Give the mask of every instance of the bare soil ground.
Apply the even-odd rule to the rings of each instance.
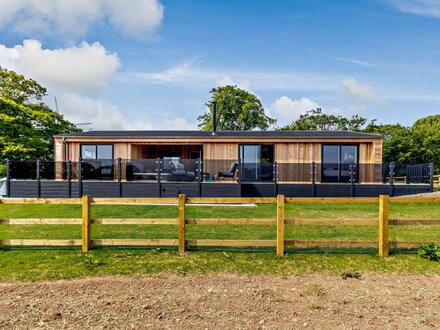
[[[288,329],[431,329],[440,328],[440,275],[430,277],[413,275],[372,275],[367,274],[358,279],[321,275],[283,277],[265,276],[209,275],[166,275],[138,278],[114,277],[52,282],[26,283],[0,283],[0,328],[62,328],[127,329],[131,328],[142,329]]]

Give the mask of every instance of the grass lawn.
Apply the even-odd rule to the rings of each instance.
[[[19,280],[29,281],[70,279],[96,276],[125,275],[136,276],[175,273],[183,275],[192,274],[230,273],[248,275],[262,274],[269,275],[298,275],[316,273],[340,274],[345,271],[354,271],[374,273],[427,274],[440,274],[440,263],[426,260],[414,254],[398,254],[382,259],[377,256],[375,252],[362,254],[344,253],[300,253],[288,253],[283,257],[276,257],[274,251],[249,251],[245,252],[223,251],[192,251],[183,256],[179,256],[176,251],[163,249],[98,249],[84,255],[77,250],[60,250],[46,249],[44,250],[10,250],[0,251],[0,281]]]
[[[175,249],[99,248],[88,254],[81,254],[78,249],[5,249],[0,249],[0,280],[16,279],[23,280],[61,279],[91,276],[124,274],[129,275],[156,274],[164,272],[192,273],[231,272],[242,274],[299,274],[321,271],[336,273],[348,270],[375,272],[440,273],[440,263],[430,262],[413,254],[395,254],[386,259],[377,258],[375,250],[341,251],[330,253],[321,250],[316,253],[298,253],[292,249],[285,258],[276,257],[274,249],[241,251],[228,249],[208,251],[204,249],[190,252],[183,257],[176,254]],[[338,204],[334,205],[286,204],[286,219],[376,219],[378,214],[378,204]],[[377,240],[377,226],[307,226],[286,226],[285,239],[338,240]],[[276,227],[265,225],[187,225],[187,239],[276,239]],[[81,225],[0,225],[0,239],[81,239]],[[92,225],[92,238],[177,238],[177,225]],[[81,205],[7,205],[0,205],[0,218],[81,218]],[[276,205],[263,204],[255,207],[233,207],[187,206],[187,218],[275,218]],[[177,217],[177,206],[107,205],[92,205],[92,217],[166,218]],[[440,220],[440,204],[395,204],[390,206],[390,219],[407,219]],[[390,239],[404,241],[440,241],[440,226],[390,226]]]

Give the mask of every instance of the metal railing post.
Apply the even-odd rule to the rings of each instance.
[[[10,160],[8,159],[6,159],[6,191],[8,199],[10,196],[11,198],[11,193],[10,186],[11,188],[10,167]]]
[[[354,164],[352,161],[350,165],[349,165],[350,183],[350,197],[354,197],[355,192],[354,189],[355,189],[354,182],[355,181],[354,176]]]
[[[242,197],[241,180],[242,182],[242,167],[243,165],[240,158],[238,159],[237,174],[237,179],[239,186],[239,197]]]
[[[83,174],[82,161],[82,157],[79,157],[78,164],[78,196],[80,199],[83,195]]]
[[[312,189],[312,196],[315,197],[316,197],[316,162],[312,162],[311,167],[311,171]]]
[[[395,166],[394,162],[392,162],[389,164],[390,176],[390,194],[388,194],[392,197],[394,197],[394,192],[395,194],[394,187],[394,170]]]
[[[433,192],[434,190],[434,162],[431,162],[429,165],[429,180],[430,188],[430,192]]]
[[[201,197],[202,192],[201,190],[202,172],[202,162],[201,158],[198,158],[196,162],[197,166],[197,170],[196,168],[197,174],[197,181],[198,197]]]
[[[70,160],[66,162],[66,175],[67,183],[68,193],[68,197],[71,198],[71,162]]]
[[[122,197],[122,160],[123,159],[119,158],[117,160],[117,168],[118,168],[117,172],[117,176],[119,192],[119,197]]]
[[[37,160],[36,165],[36,175],[37,193],[37,198],[41,198],[41,184],[40,167],[40,160]]]
[[[156,178],[157,176],[156,185],[156,195],[157,197],[161,197],[162,193],[161,195],[161,159],[159,156],[156,160]]]
[[[275,162],[273,164],[273,173],[274,191],[274,196],[277,196],[278,194],[278,164],[279,163]]]

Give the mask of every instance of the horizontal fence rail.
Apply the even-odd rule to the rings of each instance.
[[[391,198],[386,195],[382,195],[378,198],[289,198],[279,195],[275,198],[186,198],[182,193],[176,198],[93,198],[85,196],[81,199],[34,199],[30,198],[0,199],[0,204],[24,205],[29,204],[82,205],[82,218],[38,218],[0,219],[0,225],[82,225],[82,239],[65,240],[45,239],[0,239],[0,246],[80,246],[83,252],[87,252],[94,246],[177,246],[180,254],[184,254],[187,247],[276,247],[277,255],[282,256],[285,252],[285,247],[308,248],[377,248],[381,257],[388,256],[390,248],[416,248],[427,242],[390,241],[389,236],[389,226],[410,226],[427,225],[440,226],[440,220],[411,220],[389,219],[389,205],[407,203],[440,203],[440,197],[397,197]],[[285,218],[285,204],[296,204],[330,204],[379,203],[379,216],[374,219],[306,219]],[[378,226],[379,234],[377,241],[354,240],[285,240],[285,226],[303,226],[305,225],[324,226],[328,225],[339,226]],[[277,227],[277,233],[276,240],[232,240],[210,239],[186,239],[186,225],[272,225]],[[273,218],[190,218],[186,216],[186,205],[252,204],[276,204],[276,213]],[[178,239],[93,239],[91,235],[91,225],[171,225],[178,226]],[[172,218],[91,218],[91,208],[95,205],[178,205],[178,217]]]

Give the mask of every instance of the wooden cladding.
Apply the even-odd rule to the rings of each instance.
[[[335,143],[335,144],[352,143],[357,143],[356,139],[347,141],[331,140],[323,140],[319,142],[298,142],[290,141],[273,143],[275,152],[274,161],[281,163],[302,163],[321,162],[321,154],[322,144]],[[248,143],[240,141],[224,143],[210,142],[197,143],[193,142],[185,142],[181,141],[179,144],[183,153],[181,158],[190,158],[192,152],[202,150],[204,159],[217,160],[237,160],[239,145]],[[178,146],[169,144],[164,145],[156,143],[144,144],[128,142],[114,142],[114,158],[135,159],[156,158],[160,147],[164,148]],[[377,140],[358,143],[359,147],[359,163],[375,163],[377,164],[382,162],[382,142]],[[68,159],[72,161],[77,161],[80,156],[80,142],[68,142],[69,155]],[[55,140],[55,161],[65,161],[64,157],[65,149],[61,140]],[[104,141],[93,140],[88,140],[83,143],[101,143]],[[266,144],[269,142],[264,142],[254,139],[253,144]],[[160,146],[159,149],[151,146]]]

